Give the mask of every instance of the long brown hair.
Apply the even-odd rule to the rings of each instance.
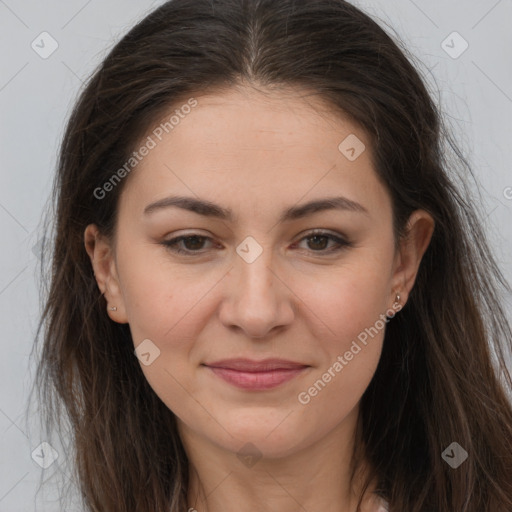
[[[475,179],[406,49],[363,12],[343,0],[171,0],[148,15],[117,44],[89,80],[73,110],[64,135],[54,187],[54,231],[47,236],[46,250],[52,264],[43,266],[49,283],[37,337],[44,332],[35,384],[48,428],[65,425],[84,507],[93,512],[183,512],[187,510],[188,461],[176,429],[174,415],[149,387],[136,357],[128,326],[112,322],[105,313],[106,303],[97,286],[83,240],[85,226],[94,222],[107,237],[113,234],[118,199],[128,176],[100,200],[95,193],[128,159],[144,135],[173,106],[198,93],[245,83],[268,90],[285,84],[314,92],[359,124],[371,140],[375,169],[392,197],[395,242],[405,235],[408,216],[417,208],[430,212],[436,227],[406,306],[387,326],[380,364],[362,399],[355,461],[364,456],[371,464],[379,493],[389,501],[391,512],[508,512],[512,511],[512,437],[511,377],[504,362],[512,345],[512,333],[500,299],[500,290],[511,291],[490,251],[468,183]],[[447,464],[441,454],[454,441],[468,452],[468,459],[456,469]]]

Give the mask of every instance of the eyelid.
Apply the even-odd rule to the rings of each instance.
[[[211,241],[214,239],[208,236],[197,233],[187,233],[183,235],[179,235],[168,240],[164,240],[162,243],[166,248],[175,253],[180,254],[191,256],[197,256],[205,253],[205,250],[193,251],[177,248],[177,244],[179,244],[183,239],[196,237],[200,239]]]
[[[314,229],[307,230],[297,235],[299,241],[305,238],[316,235],[327,236],[331,237],[335,239],[348,243],[348,238],[344,235],[340,233],[334,232],[330,230],[321,228],[312,228]]]
[[[338,233],[334,233],[328,230],[319,228],[314,228],[316,229],[309,230],[299,235],[298,241],[292,244],[295,245],[306,239],[316,235],[323,236],[333,241],[337,244],[337,247],[332,248],[324,250],[317,251],[311,250],[304,250],[312,254],[327,255],[339,252],[344,249],[353,246],[353,244],[347,237],[343,235]]]

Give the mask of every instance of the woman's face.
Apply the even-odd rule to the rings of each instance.
[[[341,427],[353,414],[378,365],[387,317],[392,315],[397,290],[404,304],[430,236],[420,213],[412,224],[425,230],[413,243],[395,254],[390,197],[372,167],[369,142],[362,129],[330,111],[316,98],[274,92],[264,95],[245,88],[221,93],[195,97],[198,103],[167,133],[153,130],[147,134],[155,143],[130,174],[120,198],[115,242],[110,246],[98,236],[92,257],[99,285],[114,310],[107,312],[115,322],[128,322],[144,375],[157,395],[178,417],[180,431],[236,452],[249,442],[268,457],[280,457],[311,445]],[[238,366],[230,359],[284,360],[273,365],[248,369]],[[171,245],[167,243],[178,236],[193,237]],[[85,233],[90,242],[95,230],[91,225]],[[190,200],[172,205],[170,199],[178,197]]]

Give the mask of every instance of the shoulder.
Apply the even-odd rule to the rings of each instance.
[[[383,498],[379,497],[376,502],[375,509],[374,507],[374,512],[389,512],[389,505],[387,501]]]
[[[389,507],[387,501],[383,500],[382,500],[375,512],[389,512]]]
[[[372,497],[363,504],[361,508],[361,512],[389,512],[389,504],[387,500],[377,495],[373,495]]]

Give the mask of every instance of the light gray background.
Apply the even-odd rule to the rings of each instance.
[[[43,471],[31,457],[31,453],[45,438],[38,429],[25,425],[24,414],[32,373],[28,358],[40,310],[38,298],[36,260],[41,214],[48,197],[56,162],[56,156],[64,124],[83,81],[113,45],[133,24],[161,2],[126,0],[72,0],[68,1],[0,0],[0,84],[1,148],[0,227],[1,231],[0,278],[1,355],[0,360],[0,512],[41,510],[58,511],[60,506],[51,500],[51,488],[35,497],[39,480],[61,471],[65,455],[61,447],[57,461]],[[483,188],[483,218],[498,260],[508,280],[512,282],[512,175],[510,165],[512,161],[512,0],[434,0],[427,2],[407,0],[365,0],[354,3],[393,27],[416,57],[423,63],[422,72],[439,92],[441,103],[453,126],[459,144],[472,163]],[[44,30],[58,42],[58,48],[48,59],[42,59],[30,46]],[[469,43],[468,49],[457,58],[451,58],[440,45],[455,30]],[[460,49],[460,41],[448,39],[453,51]],[[509,296],[507,309],[512,309]]]

